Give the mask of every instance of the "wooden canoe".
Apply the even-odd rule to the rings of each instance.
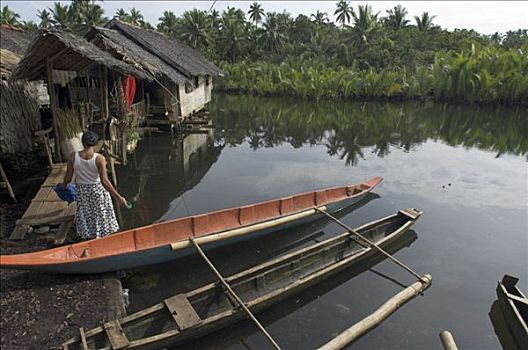
[[[359,201],[382,181],[382,177],[375,177],[364,183],[309,192],[279,199],[167,221],[128,230],[104,237],[47,250],[30,253],[13,255],[0,255],[0,268],[6,268],[47,271],[51,272],[85,274],[99,273],[127,269],[168,261],[189,253],[189,236],[193,238],[207,249],[221,244],[232,243],[237,240],[277,231],[319,219],[324,215],[313,208],[321,208],[331,212],[336,212]]]
[[[69,340],[62,345],[63,349],[81,349],[84,342],[87,349],[157,349],[183,343],[200,337],[243,319],[247,316],[225,292],[220,283],[211,283],[189,292],[173,296],[158,304],[120,319],[111,321],[91,330],[82,332],[80,336]],[[226,281],[252,312],[257,312],[326,279],[352,265],[365,261],[379,254],[376,249],[359,245],[351,234],[347,232],[308,247],[293,252],[243,271],[227,278]],[[384,248],[397,241],[415,222],[422,213],[415,209],[406,209],[395,214],[369,223],[354,230]]]
[[[508,275],[505,275],[500,283],[499,281],[496,290],[498,298],[498,303],[507,326],[515,342],[520,349],[528,349],[528,299],[516,285],[519,279]]]

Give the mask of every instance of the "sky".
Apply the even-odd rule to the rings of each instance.
[[[376,12],[381,11],[380,16],[386,14],[386,10],[392,8],[398,4],[403,5],[409,12],[409,19],[426,11],[431,15],[437,15],[433,22],[445,29],[473,29],[484,34],[489,34],[519,29],[528,29],[528,1],[367,1],[350,1],[355,8],[359,4],[370,4]],[[106,17],[112,17],[118,8],[123,8],[127,10],[133,7],[139,9],[147,21],[154,25],[158,24],[158,19],[164,10],[171,10],[177,15],[181,15],[184,11],[196,8],[209,11],[214,2],[214,8],[221,11],[229,7],[239,8],[247,12],[252,1],[192,1],[121,1],[107,0],[99,4],[104,8]],[[335,19],[334,13],[336,1],[258,1],[266,11],[287,11],[294,17],[301,13],[309,15],[319,10],[328,14],[331,19]],[[1,0],[2,6],[8,5],[11,10],[16,12],[20,15],[22,20],[35,20],[38,24],[37,11],[53,6],[53,1],[7,1]]]

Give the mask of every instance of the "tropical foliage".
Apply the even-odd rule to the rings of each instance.
[[[302,97],[329,98],[411,98],[429,96],[442,100],[514,104],[526,101],[526,54],[528,50],[528,30],[522,29],[484,36],[472,30],[446,30],[433,23],[437,17],[426,12],[412,18],[404,7],[399,5],[383,13],[373,11],[369,5],[358,5],[346,0],[339,0],[332,18],[326,13],[319,11],[309,16],[303,14],[293,17],[288,12],[266,12],[261,4],[255,2],[250,5],[247,13],[237,8],[229,7],[221,13],[213,8],[208,11],[195,9],[186,11],[180,16],[169,10],[163,12],[156,26],[157,30],[173,38],[177,38],[199,50],[208,58],[224,68],[227,73],[226,79],[217,86],[228,90],[261,94],[284,94]],[[102,25],[107,21],[100,3],[93,0],[73,0],[68,3],[55,2],[50,8],[39,11],[40,28],[57,25],[82,35],[92,25]],[[153,28],[135,7],[127,10],[120,8],[113,17],[146,28]],[[20,21],[20,17],[4,5],[1,16],[2,22],[21,26],[29,30],[37,30],[35,23]]]

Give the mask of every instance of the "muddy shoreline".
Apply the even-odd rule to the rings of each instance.
[[[1,269],[0,276],[0,348],[7,350],[32,349],[56,349],[65,340],[79,335],[79,327],[90,329],[97,326],[102,322],[124,316],[126,313],[123,301],[121,283],[115,273],[95,275],[65,275],[25,271],[5,270]],[[27,239],[21,243],[9,241],[8,238],[14,228],[16,220],[21,217],[38,188],[38,183],[26,190],[24,195],[19,195],[19,204],[12,204],[8,197],[3,197],[0,206],[0,254],[14,254],[50,248],[48,241],[36,233],[31,233]]]

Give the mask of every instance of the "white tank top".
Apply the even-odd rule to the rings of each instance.
[[[100,179],[99,170],[96,164],[96,160],[98,153],[94,154],[91,159],[87,160],[83,159],[80,155],[79,152],[75,152],[74,168],[75,180],[76,184],[95,184],[100,183]]]

